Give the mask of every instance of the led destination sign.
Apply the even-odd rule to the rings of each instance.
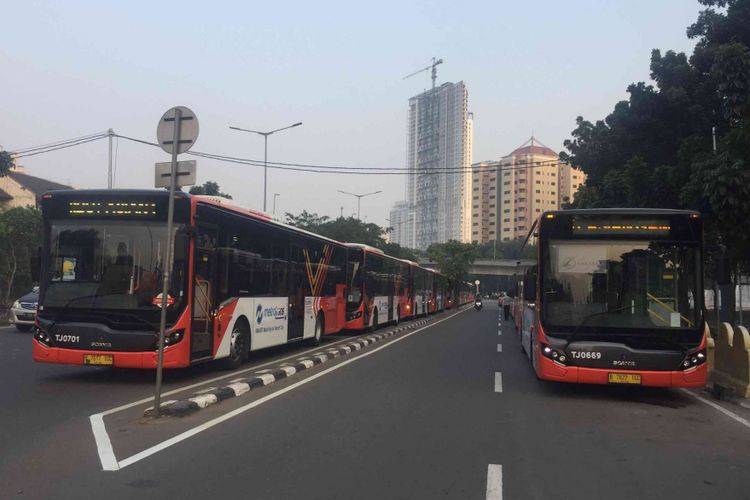
[[[664,220],[635,220],[599,219],[587,218],[584,220],[575,217],[572,222],[572,234],[581,236],[586,235],[600,235],[657,236],[667,236],[671,228],[670,224]]]
[[[157,204],[153,202],[143,201],[69,201],[67,204],[67,215],[85,217],[89,216],[122,217],[141,217],[152,218],[158,216]]]

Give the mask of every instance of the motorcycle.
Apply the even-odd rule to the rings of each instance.
[[[474,307],[477,312],[481,311],[483,306],[481,301],[475,301]]]

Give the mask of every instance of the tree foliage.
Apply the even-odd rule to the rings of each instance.
[[[427,249],[427,254],[437,265],[441,273],[447,276],[451,279],[457,282],[464,281],[468,273],[469,268],[474,261],[480,256],[478,246],[474,244],[464,243],[454,240],[449,240],[448,242],[440,244],[432,244]]]
[[[366,223],[354,217],[341,217],[334,219],[304,210],[299,214],[286,213],[285,218],[287,224],[342,242],[365,244],[377,248],[394,257],[412,260],[417,260],[417,255],[411,250],[394,243],[386,243],[385,236],[386,232],[384,228],[374,223]]]
[[[0,150],[0,177],[6,176],[10,171],[10,170],[15,168],[14,160],[8,152]]]
[[[22,208],[18,207],[0,213],[0,305],[8,306],[19,296],[28,291],[32,285],[30,266],[31,257],[41,243],[42,239],[42,224],[41,213],[33,208]]]
[[[748,264],[750,252],[750,237],[744,228],[750,215],[750,35],[750,0],[699,0],[705,7],[694,24],[687,28],[687,35],[697,41],[691,57],[681,52],[652,50],[650,69],[654,85],[638,82],[628,86],[629,100],[619,102],[605,119],[592,122],[578,116],[571,138],[564,143],[566,150],[561,156],[584,170],[589,178],[576,196],[573,205],[579,208],[612,207],[637,207],[697,209],[703,212],[708,241],[723,242],[730,250],[730,258],[737,262]],[[713,126],[718,138],[716,155],[712,143]]]
[[[222,193],[218,184],[218,183],[212,181],[208,181],[202,185],[198,186],[194,186],[190,188],[189,193],[196,195],[221,196],[228,199],[232,199],[232,196],[226,193]]]

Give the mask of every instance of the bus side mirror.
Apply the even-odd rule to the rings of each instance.
[[[41,260],[42,246],[38,246],[36,252],[36,254],[32,254],[30,258],[30,271],[31,277],[33,282],[39,283],[40,279],[41,264]]]

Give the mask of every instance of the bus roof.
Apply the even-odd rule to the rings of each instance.
[[[677,209],[649,208],[594,208],[592,209],[582,209],[554,210],[542,212],[542,216],[547,214],[560,215],[592,215],[596,214],[607,215],[647,215],[651,214],[656,215],[700,215],[698,211]]]

